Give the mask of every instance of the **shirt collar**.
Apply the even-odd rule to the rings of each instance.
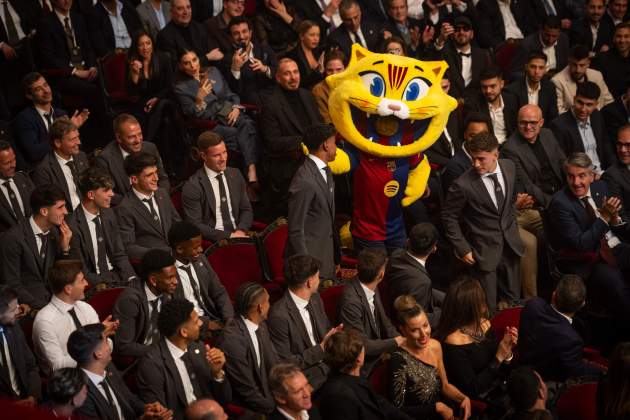
[[[406,253],[415,260],[424,267],[426,266],[426,260],[421,259],[408,252]]]
[[[488,103],[488,108],[492,111],[501,109],[501,111],[504,107],[504,103],[502,98],[502,94],[500,94],[499,97],[500,102],[498,107],[497,108],[493,108],[491,104],[492,103]]]
[[[528,94],[531,94],[539,92],[541,88],[541,82],[538,82],[535,89],[532,89],[530,86],[529,82],[526,80],[526,86]]]
[[[130,153],[126,151],[123,147],[120,146],[120,143],[118,146],[122,155],[123,160],[128,156],[129,156]]]
[[[586,195],[580,197],[576,197],[580,200],[582,200],[584,198],[592,198],[591,193],[590,186],[586,194]]]
[[[54,152],[54,154],[57,160],[62,166],[68,164],[66,163],[71,162],[73,161],[73,157],[71,155],[70,159],[67,160],[62,157],[56,152]]]
[[[325,170],[325,169],[327,166],[327,164],[318,157],[312,154],[309,154],[308,156],[316,165],[319,170]]]
[[[121,16],[122,7],[123,7],[122,3],[118,1],[116,1],[116,16],[113,15],[109,9],[101,4],[101,5],[103,8],[107,13],[110,16],[117,18]]]
[[[106,376],[102,376],[82,368],[83,373],[84,372],[94,385],[100,385],[106,378]],[[105,375],[107,374],[105,371]]]
[[[63,26],[64,22],[64,21],[66,17],[69,19],[70,26],[72,27],[72,22],[70,14],[70,11],[67,16],[62,15],[56,8],[54,11],[58,18],[62,23]]]
[[[542,49],[546,49],[555,47],[556,46],[558,41],[556,40],[552,45],[548,46],[545,44],[542,38],[542,34],[539,34],[539,38],[542,48]]]
[[[359,283],[365,294],[368,300],[369,301],[373,301],[375,295],[375,291],[372,290],[364,285],[363,283],[359,282]]]
[[[33,105],[33,106],[38,113],[42,118],[45,118],[45,116],[43,115],[47,114],[44,110],[40,108],[35,105]],[[50,112],[51,118],[54,113],[54,109],[51,105]]]
[[[144,287],[147,298],[149,302],[153,302],[154,300],[159,299],[160,296],[154,294],[149,288],[146,283],[145,283]]]
[[[555,311],[563,317],[571,324],[572,324],[572,318],[557,310],[554,305],[551,305],[551,306],[553,309]]]
[[[243,316],[241,316],[244,322],[246,327],[250,334],[255,334],[259,327],[259,325],[246,318]]]
[[[294,418],[290,415],[284,410],[278,406],[277,409],[279,413],[287,419],[292,420]],[[309,420],[309,415],[307,411],[306,410],[302,410],[299,412],[299,416],[300,420]]]
[[[74,305],[70,304],[67,303],[58,298],[56,295],[52,295],[51,300],[51,304],[61,311],[62,312],[65,313],[74,308]]]
[[[178,347],[171,342],[168,338],[164,338],[168,349],[170,353],[174,360],[182,359],[181,358],[185,353],[186,355],[187,349],[183,350]]]
[[[212,179],[216,179],[216,177],[221,173],[225,173],[223,172],[217,172],[211,169],[204,164],[204,168],[208,178]]]
[[[295,294],[289,290],[289,294],[292,299],[298,308],[300,310],[304,310],[307,305],[308,305],[309,301],[303,299]]]
[[[134,188],[132,188],[132,190],[139,200],[149,199],[153,198],[154,194],[152,192],[150,195],[146,195],[140,192]]]
[[[583,128],[589,128],[590,126],[590,116],[588,117],[586,121],[582,121],[576,117],[575,113],[572,107],[571,110],[572,114],[573,112],[574,117],[576,120],[578,127]]]
[[[29,219],[30,225],[35,235],[42,234],[48,234],[48,232],[45,232],[35,223],[34,218],[32,215]]]
[[[502,173],[500,166],[497,161],[497,164],[495,169],[493,172],[489,172],[483,175],[483,177],[488,177],[494,174],[495,174],[498,176],[500,176]]]
[[[88,221],[92,221],[100,215],[100,212],[95,215],[93,214],[85,208],[83,204],[81,204],[81,206],[85,215],[85,216]]]

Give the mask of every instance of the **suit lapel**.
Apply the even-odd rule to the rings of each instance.
[[[578,129],[578,123],[577,121],[571,112],[569,112],[570,124],[568,124],[568,128],[571,134],[571,139],[572,137],[573,143],[578,147],[575,149],[581,152],[585,152],[584,146],[582,138]]]
[[[495,212],[500,213],[492,200],[491,196],[486,187],[481,176],[480,176],[475,173],[474,178],[471,184],[476,191],[478,196],[485,200],[487,203]]]
[[[240,192],[236,185],[236,174],[228,168],[225,172],[225,175],[228,187],[232,211],[235,221],[237,225],[239,220],[238,215],[239,204],[237,201],[237,199],[241,198],[236,196],[240,194]]]
[[[320,188],[322,193],[324,196],[331,212],[332,212],[332,197],[331,188],[324,179],[316,163],[311,159],[307,157],[305,160],[305,163],[309,169],[313,178]]]
[[[96,268],[96,263],[94,251],[91,237],[87,219],[82,208],[75,212],[76,221],[79,228],[80,234],[87,249],[92,267]]]
[[[55,177],[57,181],[56,182],[57,185],[61,185],[68,200],[70,200],[70,193],[67,182],[62,169],[56,157],[54,152],[51,151],[48,157],[51,170]],[[65,204],[69,211],[72,206],[71,201]]]
[[[306,327],[299,311],[293,300],[287,291],[285,297],[287,307],[291,320],[296,324],[297,324],[302,337],[302,341],[303,341],[307,348],[312,346]]]
[[[187,401],[185,391],[178,371],[172,356],[168,348],[164,339],[160,341],[159,347],[164,363],[164,367],[168,374],[171,378],[172,383],[174,383],[176,392],[181,404],[182,403],[185,407],[187,405]]]
[[[354,284],[353,282],[354,289],[361,302],[362,307],[367,309],[367,312],[370,325],[375,336],[379,336],[379,330],[376,324],[376,320],[372,314],[369,307],[369,303],[361,286],[358,280]],[[376,310],[376,294],[374,302],[375,306],[375,312]]]
[[[124,167],[124,159],[121,151],[117,144],[114,146],[117,150],[113,150],[112,157],[112,173],[117,175],[120,174],[126,174]],[[115,181],[119,184],[120,192],[121,194],[125,194],[127,192],[131,189],[131,185],[128,177],[118,177],[119,179]]]
[[[513,194],[512,187],[513,189],[512,183],[510,180],[514,179],[514,175],[511,170],[505,165],[501,165],[501,161],[497,164],[500,166],[504,182],[505,187],[504,192],[504,197],[503,208],[499,209],[499,214],[503,214],[509,207],[512,201],[511,198]]]
[[[278,88],[277,89],[274,95],[275,95],[276,99],[281,105],[281,109],[283,109],[287,118],[297,131],[301,133],[303,130],[296,116],[281,90],[282,89]]]
[[[242,335],[247,339],[249,350],[248,354],[252,355],[251,356],[251,366],[257,366],[255,348],[248,330],[243,320],[239,317],[235,317],[235,319]],[[259,339],[260,363],[260,367],[253,369],[255,375],[259,385],[264,386],[265,382],[263,382],[262,372],[264,368],[264,359],[265,355],[267,349],[262,350],[262,344]],[[263,327],[259,324],[259,328]]]
[[[98,409],[97,409],[106,420],[117,418],[114,414],[113,409],[105,397],[98,388],[91,380],[87,380],[88,389],[88,393],[93,396],[94,402]]]
[[[197,173],[198,178],[205,195],[207,198],[208,204],[210,207],[212,215],[216,215],[216,208],[215,197],[214,192],[212,186],[203,166]]]
[[[133,208],[153,229],[161,235],[163,235],[162,229],[158,222],[154,220],[149,210],[145,205],[136,195],[132,190],[129,194]],[[161,213],[160,215],[162,218],[163,216]]]
[[[170,203],[165,201],[170,199],[166,198],[163,191],[159,190],[154,193],[155,200],[159,211],[161,224],[160,229],[164,237],[168,236],[168,232],[170,228],[170,222],[171,218],[170,209]]]

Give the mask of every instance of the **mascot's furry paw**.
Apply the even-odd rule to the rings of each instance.
[[[406,189],[405,190],[405,196],[402,200],[402,206],[407,207],[416,201],[424,195],[430,171],[430,166],[427,157],[425,156],[419,165],[410,172]]]
[[[337,148],[335,160],[328,164],[333,174],[337,175],[346,173],[350,171],[351,167],[350,159],[347,153],[341,149]]]

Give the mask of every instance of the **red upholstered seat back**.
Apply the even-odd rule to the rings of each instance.
[[[225,244],[216,244],[208,249],[207,256],[209,262],[227,291],[231,299],[234,300],[238,287],[247,282],[263,283],[263,274],[260,266],[258,252],[254,241],[250,239],[245,239],[237,242],[229,241]]]
[[[583,383],[575,386],[571,388],[559,398],[556,408],[559,420],[598,420],[596,403],[597,383]]]
[[[517,52],[517,44],[504,44],[501,48],[496,51],[495,60],[496,64],[502,71],[505,77],[509,77],[509,72]]]
[[[505,309],[499,312],[492,318],[491,323],[493,329],[498,342],[502,339],[504,335],[506,327],[514,327],[519,328],[520,324],[520,318],[522,307],[511,308]]]
[[[372,388],[374,392],[386,398],[389,398],[389,391],[388,393],[389,386],[388,369],[389,369],[387,361],[380,361],[373,369],[369,377],[369,381]]]
[[[284,265],[284,254],[288,236],[288,226],[285,219],[279,219],[268,227],[266,231],[263,234],[262,241],[265,252],[272,281],[280,283],[284,283],[284,275],[283,271]]]
[[[338,310],[342,293],[345,286],[343,285],[334,285],[327,288],[320,293],[321,298],[323,302],[326,313],[329,319],[333,325],[337,325]]]
[[[98,292],[90,298],[88,302],[95,310],[99,316],[99,319],[102,321],[108,317],[112,312],[113,307],[118,297],[125,289],[124,287],[118,287],[116,288],[106,289]]]
[[[106,91],[112,99],[121,99],[127,97],[126,86],[126,79],[127,53],[117,53],[115,54],[111,54],[101,59],[101,64],[104,74],[103,73]]]

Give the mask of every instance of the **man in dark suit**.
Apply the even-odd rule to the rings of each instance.
[[[330,125],[322,124],[307,127],[305,133],[303,143],[309,150],[309,154],[294,176],[289,189],[288,216],[288,239],[286,253],[287,257],[299,254],[308,254],[318,259],[321,263],[320,272],[320,277],[324,279],[336,279],[336,264],[339,260],[339,251],[338,240],[335,225],[334,180],[327,164],[335,159],[336,154],[335,129]]]
[[[630,295],[625,278],[630,268],[630,247],[624,240],[627,230],[627,224],[620,215],[621,200],[609,193],[604,182],[594,182],[594,174],[592,162],[586,153],[575,153],[568,157],[565,166],[567,186],[555,195],[549,206],[547,217],[551,221],[548,234],[551,244],[560,253],[556,263],[561,272],[576,274],[586,280],[589,285],[595,285],[607,308],[620,319],[628,320],[629,315]]]
[[[480,74],[491,64],[489,52],[471,44],[474,37],[474,32],[471,20],[465,16],[458,16],[454,21],[454,26],[445,23],[435,42],[436,58],[445,60],[449,64],[451,86],[450,95],[458,99],[477,96],[480,86]]]
[[[473,269],[485,290],[490,312],[495,312],[498,300],[505,301],[509,304],[519,300],[521,287],[519,275],[519,260],[524,254],[524,247],[519,235],[516,219],[516,211],[513,198],[515,194],[516,170],[512,161],[498,159],[498,142],[492,134],[478,134],[466,144],[474,166],[453,182],[449,189],[442,213],[442,219],[447,237],[454,247],[455,255]]]
[[[189,49],[195,51],[203,67],[209,66],[211,62],[220,60],[224,57],[219,48],[219,44],[215,39],[208,36],[207,28],[203,24],[192,20],[191,4],[189,0],[170,0],[171,21],[158,33],[157,44],[160,49],[169,53],[175,67],[181,51]]]
[[[364,339],[366,359],[364,363],[364,373],[366,378],[383,353],[391,352],[404,343],[404,339],[398,332],[385,312],[378,288],[379,283],[383,280],[387,263],[387,258],[386,254],[377,250],[364,249],[358,256],[358,273],[357,278],[347,282],[342,294],[339,313],[339,319],[344,328],[351,328],[360,332]]]
[[[110,206],[113,194],[111,178],[105,169],[95,167],[87,169],[81,177],[78,185],[81,195],[81,204],[75,209],[68,223],[73,233],[71,248],[75,254],[80,255],[83,263],[83,272],[90,284],[98,289],[120,285],[127,285],[136,275],[130,263],[122,242],[116,216]]]
[[[596,53],[607,51],[612,45],[612,36],[614,26],[610,26],[609,22],[603,19],[605,12],[605,0],[587,0],[586,5],[586,16],[574,22],[569,33],[571,42],[571,45],[584,45],[590,50]],[[596,35],[593,34],[593,28],[596,28]]]
[[[64,192],[55,186],[37,186],[30,195],[30,206],[33,212],[31,217],[19,223],[4,234],[0,249],[0,255],[2,259],[2,277],[4,283],[15,287],[18,292],[20,302],[26,304],[35,309],[40,309],[46,305],[50,299],[50,291],[48,287],[47,277],[49,269],[57,258],[69,255],[72,232],[64,220],[67,213]]]
[[[563,187],[564,181],[563,166],[566,155],[560,147],[552,132],[548,129],[542,128],[544,121],[540,108],[535,105],[525,105],[518,112],[518,130],[512,134],[501,150],[502,156],[515,162],[517,175],[520,179],[526,193],[532,196],[539,206],[547,207],[553,195]]]
[[[297,365],[293,364],[281,363],[273,367],[270,372],[269,377],[270,388],[277,405],[273,413],[266,418],[269,420],[285,420],[288,418],[307,418],[313,420],[320,420],[318,408],[314,407],[311,399],[312,393],[312,388],[308,380]]]
[[[234,316],[233,306],[225,288],[203,254],[201,231],[196,225],[186,221],[174,223],[168,235],[169,243],[172,249],[172,253],[175,258],[178,278],[176,293],[177,297],[186,299],[193,303],[197,312],[205,324],[204,329],[212,331],[220,330],[227,321]]]
[[[611,103],[601,108],[601,112],[604,119],[609,139],[615,139],[620,129],[630,122],[630,84],[628,89],[627,89],[625,94],[618,97]]]
[[[319,280],[319,261],[308,255],[295,255],[285,262],[284,273],[288,288],[284,295],[273,305],[269,314],[268,323],[272,341],[280,357],[284,361],[295,363],[302,369],[315,390],[319,389],[326,379],[328,372],[328,368],[323,361],[324,348],[330,336],[336,332],[338,328],[332,328],[326,314],[322,300],[318,293]]]
[[[46,79],[39,73],[32,72],[23,77],[22,82],[26,97],[32,102],[32,106],[27,107],[17,115],[13,124],[13,133],[15,141],[18,167],[23,170],[30,170],[38,164],[50,150],[49,130],[55,120],[62,116],[68,115],[66,111],[60,108],[52,106],[53,93]],[[90,113],[85,109],[81,112],[76,111],[70,120],[80,129]]]
[[[356,0],[349,0],[342,2],[339,8],[339,13],[343,24],[330,33],[328,38],[330,44],[338,47],[347,57],[351,57],[351,50],[352,44],[357,43],[371,51],[375,51],[380,38],[378,26],[376,24],[362,20],[362,12],[360,7]]]
[[[513,21],[516,23],[516,27],[511,29],[510,33],[506,33],[506,26],[500,4],[500,0],[481,0],[477,5],[480,19],[479,26],[479,32],[489,46],[496,49],[507,41],[509,43],[527,36],[535,30],[535,23],[533,16],[530,2],[520,1],[514,1],[506,2],[509,8],[505,13],[511,13]]]
[[[504,143],[507,138],[516,130],[516,115],[518,111],[517,101],[514,95],[510,92],[504,89],[504,82],[501,70],[495,67],[489,67],[480,74],[479,79],[480,92],[474,97],[470,99],[466,105],[467,112],[473,110],[489,116],[492,123],[492,130],[500,144]]]
[[[616,138],[616,148],[618,160],[604,172],[602,179],[607,185],[610,192],[611,196],[617,197],[621,199],[622,210],[622,215],[625,220],[630,220],[630,152],[630,125],[627,123],[619,129]]]
[[[51,150],[37,166],[33,174],[33,182],[37,185],[55,185],[64,191],[68,212],[71,213],[80,203],[80,194],[78,190],[79,179],[82,173],[90,166],[86,154],[79,149],[81,142],[78,129],[66,115],[53,122],[49,132]]]
[[[197,147],[204,164],[186,183],[183,188],[182,196],[185,218],[196,225],[201,230],[203,238],[215,242],[225,238],[234,237],[247,237],[247,232],[251,226],[253,215],[251,204],[247,195],[245,180],[238,170],[227,166],[227,150],[222,137],[211,131],[206,131],[200,135],[197,141]]]
[[[606,83],[614,98],[624,94],[630,81],[630,61],[628,58],[630,51],[630,44],[626,41],[630,36],[630,23],[624,22],[614,27],[611,47],[608,51],[600,53],[594,60],[593,67],[601,72]]]
[[[243,2],[223,0],[223,8],[221,12],[205,21],[204,24],[207,29],[209,37],[217,42],[219,47],[222,51],[226,51],[230,48],[232,41],[229,26],[228,26],[232,19],[242,16],[246,7]]]
[[[555,86],[546,76],[547,72],[546,68],[547,56],[540,50],[529,51],[526,63],[524,65],[525,72],[524,76],[515,79],[511,84],[507,86],[506,90],[514,94],[517,100],[517,110],[528,104],[537,105],[542,112],[542,116],[545,122],[550,122],[558,116],[557,96]]]
[[[574,11],[568,9],[565,1],[559,0],[534,0],[530,3],[533,10],[533,21],[545,25],[550,19],[557,20],[557,29],[567,30],[571,27],[572,23],[571,19]]]
[[[264,169],[267,175],[267,189],[264,193],[270,206],[270,214],[275,217],[287,214],[288,187],[301,162],[303,155],[301,144],[306,127],[321,122],[322,118],[318,110],[312,93],[300,88],[300,76],[297,64],[293,60],[287,58],[279,60],[276,78],[278,85],[267,99],[261,117],[261,126],[265,150]]]
[[[35,358],[29,347],[21,328],[17,323],[19,317],[26,315],[21,309],[18,303],[18,294],[14,288],[4,284],[0,289],[0,354],[2,354],[2,367],[0,367],[0,396],[4,399],[15,400],[21,404],[34,407],[41,396],[41,383],[38,366]]]
[[[87,397],[84,403],[77,409],[77,413],[87,418],[98,418],[104,420],[116,420],[142,417],[160,419],[172,418],[173,412],[156,401],[145,405],[137,395],[129,390],[121,374],[112,363],[111,348],[105,333],[105,326],[99,323],[86,325],[74,331],[68,339],[68,351],[70,355],[77,363],[87,378]]]
[[[431,223],[421,223],[414,226],[409,233],[407,244],[407,250],[399,252],[393,255],[389,262],[385,273],[389,290],[390,304],[400,295],[412,295],[423,308],[432,326],[437,326],[441,312],[439,307],[444,298],[444,293],[432,287],[431,279],[426,268],[426,262],[430,255],[437,250],[438,231]]]
[[[114,206],[119,204],[127,193],[131,191],[131,183],[127,174],[124,168],[124,160],[130,154],[140,152],[145,152],[157,157],[158,177],[159,175],[158,186],[166,190],[170,190],[170,184],[157,148],[154,144],[148,141],[144,141],[141,126],[137,120],[133,115],[122,113],[115,118],[113,124],[116,139],[103,148],[96,158],[96,164],[108,170],[114,183],[113,189],[115,194],[111,201]]]
[[[277,61],[276,54],[269,46],[252,43],[253,30],[251,21],[247,18],[240,16],[230,20],[229,29],[231,40],[230,48],[225,52],[226,56],[224,63],[228,68],[224,73],[233,91],[237,93],[243,103],[253,104],[261,106],[264,104],[264,96],[272,92],[274,84],[274,77],[277,67]]]
[[[439,165],[440,168],[445,168],[448,163],[455,154],[461,149],[462,143],[462,126],[461,113],[457,110],[450,113],[444,130],[436,142],[425,152],[431,164]],[[447,70],[444,74],[441,82],[441,86],[444,92],[448,94],[451,88],[450,77],[450,72]]]
[[[99,0],[94,7],[92,11],[87,17],[88,30],[93,47],[98,57],[102,57],[117,50],[127,50],[131,45],[132,37],[138,30],[142,29],[142,24],[134,6],[126,0]],[[116,23],[116,29],[112,23],[112,18]]]
[[[551,122],[550,127],[566,155],[578,152],[586,152],[593,162],[597,180],[606,168],[610,166],[614,161],[613,143],[608,139],[603,117],[597,109],[597,105],[600,92],[599,88],[594,82],[587,81],[578,85],[572,109],[562,114],[558,118]]]
[[[167,235],[173,223],[181,219],[169,197],[168,192],[158,187],[158,160],[154,155],[144,152],[128,155],[124,163],[124,168],[130,179],[132,187],[120,204],[116,208],[117,215],[122,239],[128,255],[132,259],[140,259],[149,249],[158,248],[169,251]]]
[[[519,356],[520,362],[531,367],[540,373],[544,380],[564,381],[569,378],[587,375],[598,375],[602,374],[602,368],[582,360],[582,355],[584,344],[581,338],[572,326],[573,318],[577,311],[585,305],[586,293],[586,288],[581,278],[575,275],[565,275],[559,281],[552,295],[551,304],[547,304],[543,299],[535,297],[529,300],[522,311],[520,319],[519,336]]]
[[[222,349],[227,356],[225,369],[234,391],[234,403],[254,412],[269,414],[275,409],[275,403],[269,387],[268,376],[269,370],[280,360],[268,331],[266,321],[269,311],[269,294],[260,284],[249,282],[239,287],[235,300],[235,308],[236,316],[226,324],[219,339],[218,347]]]
[[[520,73],[523,65],[529,62],[529,58],[533,52],[541,52],[545,54],[545,69],[551,76],[561,70],[568,64],[568,60],[570,49],[569,39],[566,34],[561,32],[561,22],[559,16],[550,16],[545,19],[541,29],[524,38],[517,48],[516,56],[511,66],[515,72]],[[550,0],[538,0],[542,3]]]
[[[28,175],[22,172],[16,172],[16,156],[10,144],[4,141],[0,141],[0,190],[3,194],[0,194],[0,232],[4,232],[31,216],[30,199],[30,194],[35,187]]]
[[[156,248],[146,253],[140,262],[140,272],[142,279],[136,278],[128,288],[118,298],[112,310],[113,315],[120,323],[116,336],[114,337],[116,354],[122,356],[141,357],[149,350],[151,345],[157,343],[160,337],[157,321],[160,312],[163,306],[175,293],[178,283],[174,258],[167,252]]]
[[[184,299],[172,299],[163,306],[158,318],[159,331],[163,338],[146,353],[139,362],[137,377],[140,397],[146,402],[156,401],[172,409],[175,418],[182,418],[187,406],[194,401],[201,398],[210,398],[215,399],[224,406],[232,401],[230,381],[226,376],[223,368],[227,358],[220,349],[204,345],[199,339],[200,328],[202,323],[191,302]]]

